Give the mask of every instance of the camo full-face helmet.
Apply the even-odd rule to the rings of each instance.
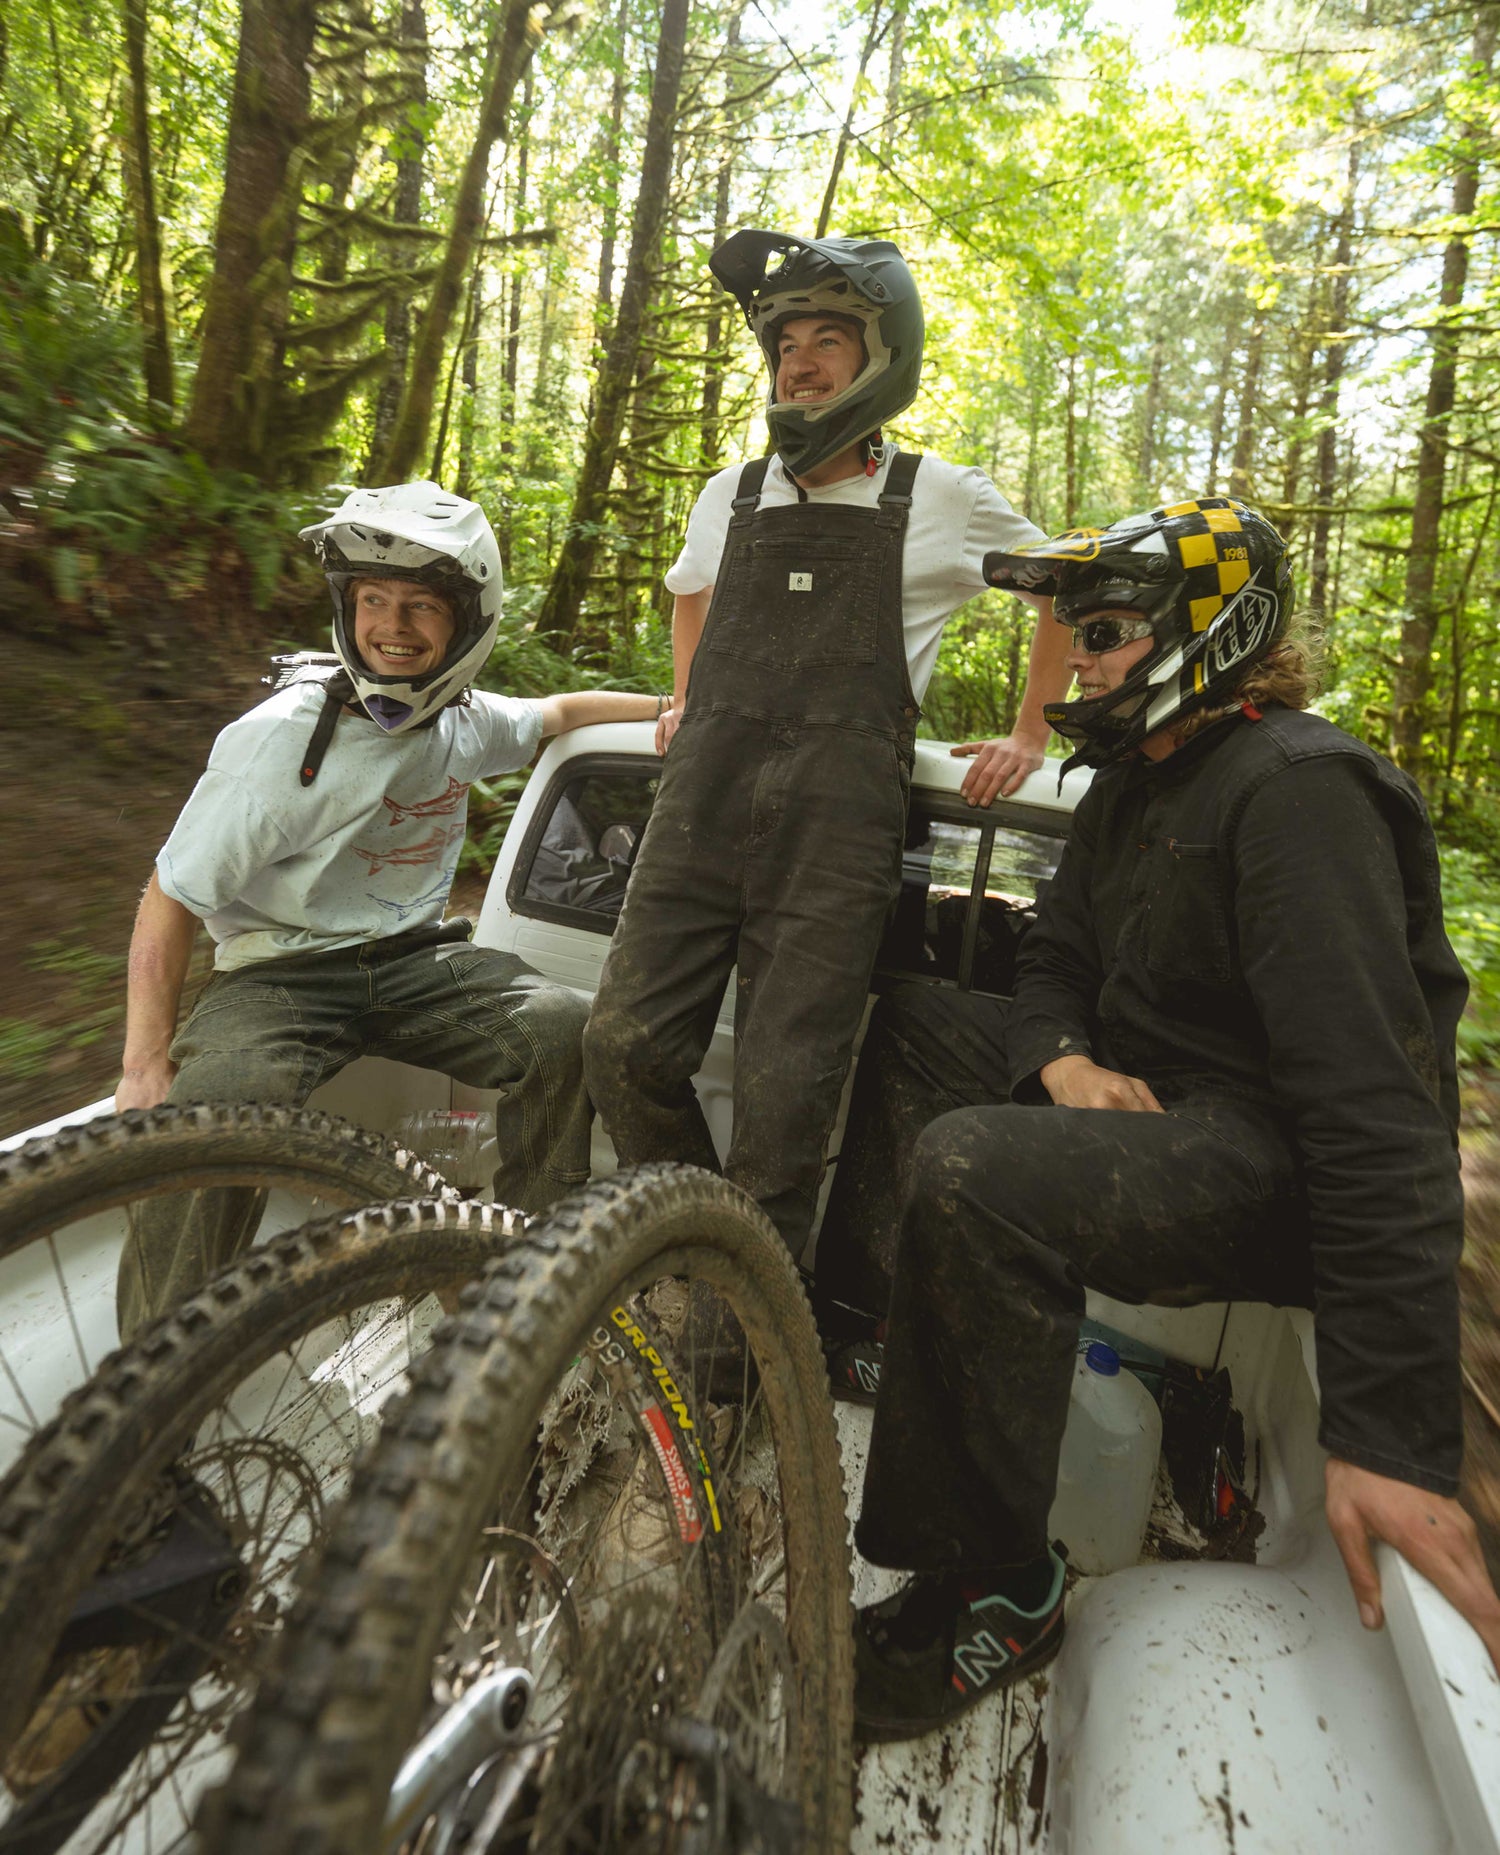
[[[919,387],[924,326],[917,286],[897,247],[888,240],[843,238],[799,239],[768,231],[746,230],[732,235],[708,260],[714,277],[736,297],[765,355],[770,377],[765,415],[774,446],[789,473],[804,475],[869,435],[911,403]],[[788,320],[822,313],[836,315],[857,324],[863,337],[866,361],[848,388],[830,399],[798,405],[775,400],[779,331]]]
[[[467,688],[487,660],[495,642],[502,602],[502,572],[499,548],[489,522],[477,504],[449,494],[432,482],[419,482],[353,491],[329,518],[300,531],[300,538],[313,544],[333,596],[335,650],[365,711],[388,733],[404,733],[431,720]],[[455,631],[438,666],[414,678],[374,674],[356,650],[352,585],[362,577],[416,582],[440,594],[452,607]]]
[[[1232,695],[1246,670],[1278,642],[1290,621],[1294,597],[1286,545],[1271,523],[1256,510],[1229,498],[1201,498],[1122,518],[1105,529],[1076,529],[1010,553],[987,553],[983,570],[990,583],[1010,590],[1053,595],[1055,619],[1071,627],[1087,617],[1118,611],[1139,614],[1151,624],[1152,648],[1113,691],[1089,699],[1047,704],[1043,712],[1048,725],[1075,745],[1070,765],[1102,766],[1130,754],[1148,736],[1170,727],[1194,710],[1222,704]]]

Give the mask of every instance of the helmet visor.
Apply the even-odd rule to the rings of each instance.
[[[835,274],[843,277],[869,303],[880,307],[892,299],[890,289],[865,263],[842,247],[751,228],[734,234],[711,254],[708,266],[721,285],[735,296],[748,314],[752,301],[779,280],[788,263],[804,252],[822,256]]]

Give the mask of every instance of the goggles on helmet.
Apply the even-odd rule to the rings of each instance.
[[[1149,619],[1123,616],[1101,616],[1070,623],[1073,647],[1093,656],[1106,655],[1140,639],[1155,636],[1155,628]]]

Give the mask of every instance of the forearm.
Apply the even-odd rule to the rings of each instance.
[[[704,629],[714,590],[710,586],[699,593],[675,596],[672,626],[674,675],[673,708],[679,711],[685,706],[692,663]]]
[[[139,906],[128,957],[128,981],[122,1093],[128,1096],[141,1090],[161,1096],[170,1077],[169,1053],[199,918],[162,891],[154,871]],[[151,1105],[129,1101],[122,1105]]]
[[[1043,751],[1051,735],[1042,710],[1047,703],[1059,701],[1067,694],[1072,678],[1065,661],[1071,642],[1069,629],[1053,620],[1051,598],[1036,597],[1028,602],[1035,604],[1039,616],[1030,645],[1027,680],[1012,736]]]
[[[612,691],[580,691],[557,694],[542,699],[543,736],[563,733],[579,727],[609,722],[623,722],[656,719],[659,705],[658,696]]]

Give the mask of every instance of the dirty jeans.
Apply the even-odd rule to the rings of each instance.
[[[1194,1095],[1171,1103],[1165,1114],[1007,1105],[961,1107],[930,1122],[915,1141],[890,1305],[887,1342],[856,1544],[877,1565],[923,1571],[990,1569],[1030,1563],[1045,1547],[1086,1285],[1124,1302],[1175,1305],[1234,1298],[1310,1306],[1312,1286],[1309,1230],[1295,1155],[1284,1126],[1263,1108],[1235,1099]],[[950,1084],[964,1087],[966,1074],[955,1058]]]
[[[354,947],[281,958],[213,976],[172,1045],[171,1058],[180,1066],[167,1100],[299,1104],[358,1055],[374,1054],[442,1071],[468,1086],[501,1090],[494,1115],[500,1156],[493,1187],[496,1200],[530,1212],[540,1211],[588,1177],[591,1112],[582,1079],[581,1038],[587,1007],[570,992],[543,979],[515,955],[418,932]],[[239,1254],[257,1223],[263,1195],[247,1189],[223,1188],[147,1199],[133,1207],[116,1290],[121,1339],[177,1302]]]

